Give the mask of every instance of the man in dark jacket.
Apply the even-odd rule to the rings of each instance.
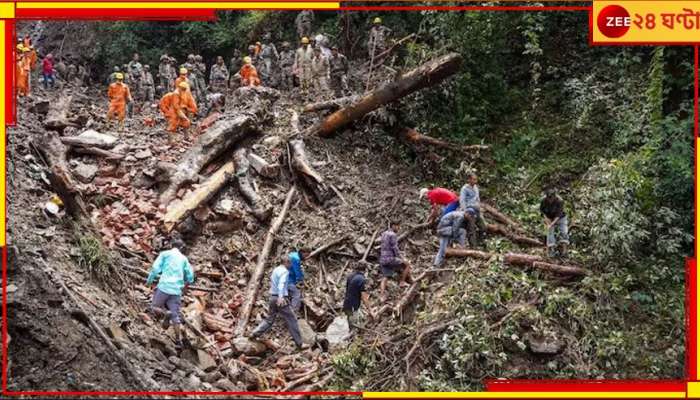
[[[343,310],[348,318],[349,326],[362,327],[364,314],[360,308],[363,303],[365,310],[371,319],[376,318],[370,307],[368,293],[366,289],[366,279],[364,274],[366,269],[365,263],[356,263],[354,272],[351,272],[346,281],[346,291],[343,306]]]
[[[568,232],[568,220],[564,210],[563,200],[558,196],[554,188],[548,188],[545,192],[545,196],[541,202],[540,206],[540,210],[545,218],[545,225],[547,229],[547,238],[546,242],[549,256],[552,257],[556,256],[556,251],[557,243],[559,246],[559,255],[565,258],[568,254],[569,237]],[[557,232],[558,234],[558,242],[557,239]]]

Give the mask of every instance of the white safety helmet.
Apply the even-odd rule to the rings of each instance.
[[[421,188],[419,194],[419,199],[421,199],[426,196],[429,191],[429,189],[427,188]]]

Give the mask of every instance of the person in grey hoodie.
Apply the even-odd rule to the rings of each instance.
[[[438,223],[437,233],[440,238],[440,245],[439,250],[434,260],[434,266],[439,267],[443,263],[446,251],[449,245],[455,241],[457,241],[462,247],[465,245],[466,231],[464,228],[465,221],[468,214],[466,211],[458,210],[457,211],[453,211],[443,216]]]

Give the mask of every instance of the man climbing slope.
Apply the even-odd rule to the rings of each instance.
[[[153,265],[146,282],[147,286],[151,285],[155,279],[159,278],[157,286],[154,292],[150,311],[159,318],[163,318],[162,326],[165,331],[172,324],[174,328],[177,348],[182,349],[180,310],[181,300],[184,287],[194,282],[194,272],[186,256],[181,253],[185,246],[182,240],[176,238],[171,241],[172,248],[159,254]]]
[[[463,247],[465,244],[466,234],[466,230],[464,229],[466,216],[469,214],[465,211],[457,210],[448,213],[441,218],[438,224],[437,233],[440,239],[440,245],[439,250],[434,260],[434,266],[439,267],[443,263],[445,254],[448,247],[451,243],[456,241]]]
[[[116,73],[115,77],[117,81],[111,84],[108,89],[109,107],[107,114],[107,124],[109,128],[111,125],[111,121],[116,117],[118,121],[120,133],[124,130],[124,124],[126,113],[126,104],[133,101],[129,87],[125,84],[123,82],[124,77],[122,73]]]
[[[400,251],[398,245],[398,238],[395,232],[398,228],[397,222],[392,222],[386,231],[383,232],[381,237],[380,260],[379,260],[382,277],[380,284],[380,301],[386,301],[386,297],[385,292],[388,279],[399,275],[399,285],[407,285],[413,282],[409,273],[411,269],[409,263],[404,259],[400,257]]]
[[[363,319],[364,314],[360,308],[361,304],[363,304],[367,313],[372,321],[376,318],[371,308],[369,301],[369,295],[366,289],[366,279],[365,275],[366,267],[365,263],[360,262],[355,264],[354,271],[349,274],[346,280],[346,290],[343,305],[343,310],[347,317],[350,327],[363,327],[364,323]]]
[[[558,254],[562,257],[568,257],[568,251],[569,240],[568,229],[568,220],[564,208],[563,200],[558,196],[554,188],[548,188],[545,192],[545,196],[542,200],[540,206],[540,211],[545,218],[544,224],[547,230],[547,238],[546,243],[549,257],[553,257],[557,255],[556,248],[558,244],[559,250]]]
[[[272,271],[271,276],[270,296],[268,308],[268,315],[253,331],[249,338],[256,339],[271,329],[279,314],[284,319],[288,330],[298,350],[301,350],[310,347],[303,343],[296,316],[289,303],[288,280],[291,267],[291,261],[288,256],[284,261],[284,265],[279,265]]]

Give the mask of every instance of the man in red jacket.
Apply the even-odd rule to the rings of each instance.
[[[49,81],[52,89],[54,87],[55,83],[53,62],[53,58],[52,54],[48,54],[42,61],[42,67],[43,83],[44,89],[48,89]]]
[[[447,189],[438,187],[433,189],[423,188],[420,191],[420,198],[426,197],[431,204],[431,212],[426,222],[432,223],[437,219],[438,215],[443,216],[450,212],[455,211],[459,206],[459,197],[453,192]],[[442,213],[439,212],[442,207]]]

